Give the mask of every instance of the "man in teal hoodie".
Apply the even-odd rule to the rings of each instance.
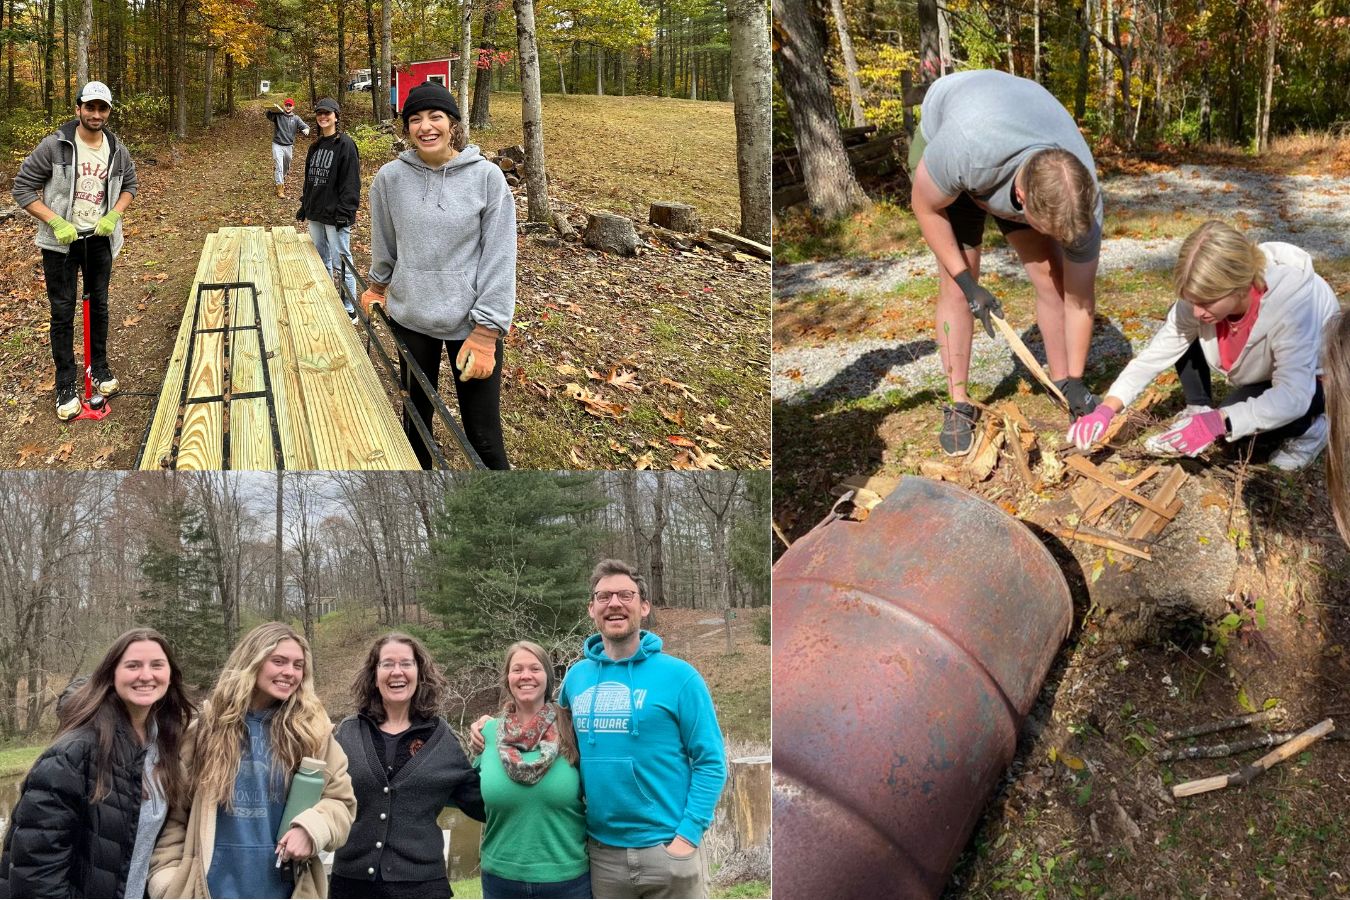
[[[557,701],[571,709],[580,752],[582,780],[587,794],[587,827],[594,897],[706,897],[707,862],[701,844],[726,778],[725,748],[709,691],[697,670],[685,661],[663,654],[661,637],[640,629],[642,619],[651,612],[644,578],[624,562],[604,559],[592,571],[589,614],[599,631],[584,642],[584,657],[567,672]]]

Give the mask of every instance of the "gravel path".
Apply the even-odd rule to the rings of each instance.
[[[1350,179],[1321,176],[1281,176],[1229,167],[1186,165],[1162,173],[1110,178],[1103,183],[1109,216],[1113,209],[1144,207],[1162,212],[1204,209],[1216,218],[1229,219],[1242,212],[1252,222],[1248,235],[1259,241],[1286,240],[1308,250],[1317,260],[1350,257]],[[945,395],[945,381],[932,335],[922,335],[905,344],[877,340],[833,341],[822,346],[790,348],[774,353],[773,399],[792,402],[863,397],[905,387],[929,387]],[[884,293],[912,279],[937,277],[936,263],[926,247],[920,252],[884,260],[841,259],[781,266],[774,269],[774,293],[780,298],[829,289],[847,292]],[[1103,241],[1099,272],[1169,269],[1174,263],[1181,238],[1138,239],[1120,238]],[[1014,375],[1016,363],[1004,341],[992,340],[979,329],[972,348],[971,383],[989,388]],[[1121,333],[1118,323],[1099,320],[1090,357],[1094,363],[1128,359],[1161,323],[1147,320],[1133,343]],[[1006,246],[983,254],[981,271],[1024,278],[1015,254]],[[1045,358],[1035,328],[1023,338],[1043,363]]]

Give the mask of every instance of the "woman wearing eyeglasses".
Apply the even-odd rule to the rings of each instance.
[[[453,805],[478,822],[486,819],[477,772],[471,767],[455,735],[437,711],[446,680],[424,646],[415,637],[392,632],[376,639],[351,689],[358,713],[341,721],[336,737],[348,756],[358,812],[347,843],[335,856],[329,895],[334,898],[451,898],[443,853],[443,836],[436,819],[443,807]]]

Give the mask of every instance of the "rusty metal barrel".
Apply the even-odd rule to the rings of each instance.
[[[776,898],[935,897],[940,894],[991,793],[1014,756],[1019,725],[1032,706],[1072,621],[1071,593],[1055,560],[1027,526],[962,488],[909,476],[864,521],[828,520],[790,547],[773,571],[773,885]]]

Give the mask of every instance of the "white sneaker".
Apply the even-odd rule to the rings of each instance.
[[[1324,413],[1316,418],[1305,433],[1297,437],[1286,439],[1268,461],[1272,467],[1287,471],[1301,470],[1314,461],[1329,442],[1329,421]]]
[[[57,417],[63,421],[69,421],[80,413],[82,406],[81,401],[73,385],[62,385],[57,392]]]
[[[1144,443],[1144,450],[1151,455],[1165,458],[1178,457],[1182,455],[1166,444],[1160,442],[1159,438],[1165,433],[1178,425],[1186,418],[1212,411],[1213,407],[1206,405],[1187,405],[1183,410],[1179,412],[1163,430],[1147,438]]]

